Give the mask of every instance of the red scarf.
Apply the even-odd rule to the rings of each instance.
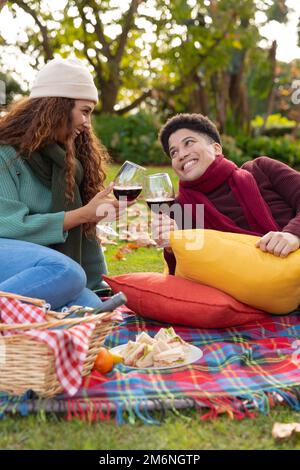
[[[196,215],[195,204],[204,204],[204,228],[228,232],[240,233],[261,236],[270,231],[278,231],[280,230],[271,213],[270,209],[262,197],[256,182],[252,174],[245,170],[239,168],[232,162],[228,160],[222,155],[218,155],[202,176],[193,181],[180,181],[179,188],[179,195],[177,200],[182,206],[185,204],[192,204],[192,209],[193,225],[197,226],[195,219]],[[234,221],[220,212],[216,208],[206,195],[226,182],[228,184],[235,198],[242,208],[248,223],[250,230],[246,230],[236,225]]]

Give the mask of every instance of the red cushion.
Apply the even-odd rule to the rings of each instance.
[[[128,300],[126,305],[137,314],[147,318],[171,324],[177,324],[203,328],[216,328],[240,325],[253,321],[269,318],[268,314],[240,302],[220,290],[188,280],[174,276],[157,273],[130,273],[111,277],[103,276],[115,293],[121,291],[126,295]]]

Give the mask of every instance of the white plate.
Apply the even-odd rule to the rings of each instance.
[[[186,346],[185,345],[186,358],[187,359],[179,364],[171,364],[166,366],[162,366],[158,367],[158,366],[145,367],[143,368],[139,367],[125,366],[131,369],[145,370],[168,369],[172,369],[182,367],[186,365],[191,364],[197,361],[202,358],[203,354],[202,350],[195,346],[190,344]],[[126,344],[112,348],[110,351],[116,354],[117,354],[121,355],[124,350],[126,346]]]

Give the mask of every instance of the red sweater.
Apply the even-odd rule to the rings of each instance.
[[[260,157],[245,163],[241,168],[250,172],[255,178],[261,194],[271,211],[274,219],[277,223],[281,231],[292,233],[300,237],[300,173],[281,162],[267,157]],[[215,190],[206,195],[219,211],[230,218],[240,227],[244,229],[250,229],[242,209],[230,189],[226,182]],[[176,262],[174,255],[165,251],[165,258],[169,266],[170,274],[174,274]]]

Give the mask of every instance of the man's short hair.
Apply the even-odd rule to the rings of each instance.
[[[182,113],[183,114],[178,114],[168,120],[165,124],[161,129],[159,134],[159,138],[165,152],[169,157],[169,137],[175,132],[180,129],[185,128],[191,130],[208,137],[210,141],[215,142],[221,144],[221,141],[219,133],[214,123],[207,117],[200,114],[192,113],[194,114]]]

